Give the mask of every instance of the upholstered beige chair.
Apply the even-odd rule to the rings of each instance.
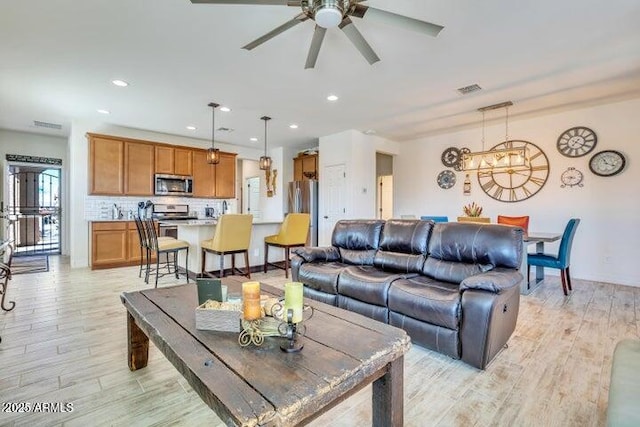
[[[220,216],[218,220],[213,238],[201,242],[202,254],[202,262],[201,271],[203,275],[214,277],[213,271],[206,271],[206,253],[218,255],[220,259],[219,264],[220,269],[219,274],[221,278],[225,276],[224,267],[224,256],[230,253],[232,261],[231,271],[234,275],[236,271],[250,279],[249,249],[251,237],[252,223],[253,216],[249,214],[226,214]],[[235,254],[243,253],[245,260],[245,271],[235,268]]]
[[[288,278],[290,252],[290,248],[305,246],[309,232],[310,216],[308,213],[290,213],[285,218],[277,235],[271,235],[264,238],[265,247],[264,250],[264,272],[267,273],[267,266],[271,265],[285,270],[285,277]],[[274,246],[284,248],[284,265],[268,262],[268,258],[269,246]]]

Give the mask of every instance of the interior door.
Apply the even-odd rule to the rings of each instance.
[[[245,180],[245,185],[247,197],[246,200],[246,208],[245,213],[252,214],[254,219],[258,219],[262,218],[260,206],[260,179],[259,175],[254,177],[250,177]]]
[[[393,217],[393,175],[387,175],[385,176],[378,176],[378,182],[377,201],[378,209],[378,218],[386,220]]]
[[[323,171],[322,189],[323,199],[320,216],[318,246],[326,246],[331,244],[331,236],[335,225],[338,220],[347,218],[346,205],[346,181],[345,164],[337,164],[339,165],[326,166]]]

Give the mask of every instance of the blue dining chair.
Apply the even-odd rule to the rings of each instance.
[[[423,220],[431,220],[435,222],[435,223],[442,222],[449,222],[448,217],[449,216],[421,216],[420,219]]]
[[[563,234],[557,256],[549,254],[528,254],[527,263],[527,279],[528,281],[531,266],[538,266],[559,269],[564,293],[566,296],[572,289],[569,270],[571,249],[573,240],[577,227],[581,220],[577,218],[573,218],[568,221]]]

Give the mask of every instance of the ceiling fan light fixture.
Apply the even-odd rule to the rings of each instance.
[[[324,28],[336,28],[342,22],[343,18],[343,14],[337,5],[328,5],[326,6],[321,6],[315,13],[314,19],[317,25]]]

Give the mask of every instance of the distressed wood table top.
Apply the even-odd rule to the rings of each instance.
[[[121,299],[128,312],[129,366],[132,371],[147,365],[148,344],[149,338],[185,378],[205,402],[228,425],[256,426],[261,425],[294,425],[307,423],[367,385],[373,382],[373,425],[403,425],[403,359],[410,346],[410,338],[402,330],[342,309],[311,300],[304,301],[315,308],[313,317],[305,322],[306,332],[303,351],[296,353],[286,353],[280,350],[281,337],[268,337],[261,346],[240,347],[237,333],[196,330],[194,308],[198,305],[196,284],[123,293]],[[226,277],[222,282],[229,286],[229,292],[240,293],[241,280]],[[282,290],[262,284],[260,293],[281,296]]]

